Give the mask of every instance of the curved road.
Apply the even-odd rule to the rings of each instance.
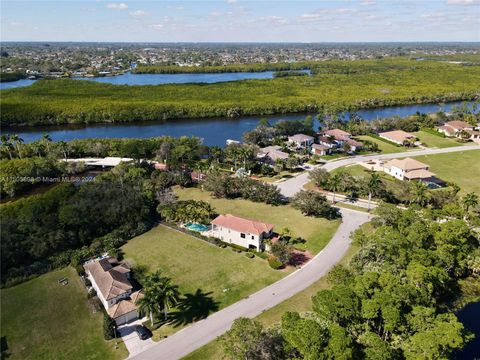
[[[234,320],[240,317],[255,317],[308,287],[323,276],[344,256],[350,245],[350,233],[369,220],[369,214],[347,209],[341,209],[343,220],[336,233],[324,249],[302,268],[273,284],[229,306],[159,342],[147,348],[142,352],[130,358],[140,360],[176,360],[188,354],[213,340],[228,330]],[[339,167],[371,159],[389,159],[399,157],[435,154],[480,149],[480,146],[474,145],[439,149],[430,149],[391,154],[366,156],[358,156],[327,163],[323,167],[329,171]],[[308,181],[308,172],[277,184],[285,196],[292,196],[303,188]]]

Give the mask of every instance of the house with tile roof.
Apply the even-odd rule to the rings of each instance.
[[[212,228],[210,234],[215,237],[225,242],[238,245],[248,249],[254,249],[261,252],[264,248],[263,240],[272,237],[274,225],[229,214],[224,215],[220,215],[211,222]]]
[[[400,180],[416,180],[425,181],[432,178],[436,175],[429,171],[429,167],[428,165],[411,158],[406,158],[404,159],[393,159],[389,161],[384,164],[384,171],[388,174]]]
[[[378,134],[378,136],[389,141],[397,144],[403,146],[409,145],[413,145],[414,141],[416,140],[416,136],[402,130],[395,130],[393,131],[383,132]]]
[[[309,148],[314,142],[314,137],[308,135],[302,134],[296,134],[288,137],[288,142],[295,145],[298,148]]]
[[[130,281],[130,267],[125,263],[121,263],[116,259],[112,257],[108,257],[98,260],[90,261],[84,264],[84,268],[86,274],[108,314],[116,321],[117,325],[120,325],[129,322],[138,318],[138,315],[136,303],[143,295],[141,291],[133,292],[133,287]]]

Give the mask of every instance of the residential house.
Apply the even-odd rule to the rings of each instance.
[[[412,134],[409,133],[402,130],[395,130],[393,131],[383,132],[378,134],[379,136],[380,137],[389,141],[403,146],[411,144],[416,140],[416,137]]]
[[[84,263],[84,267],[86,274],[108,314],[116,321],[117,325],[119,325],[138,319],[138,312],[136,306],[136,302],[144,295],[139,291],[133,292],[133,287],[130,281],[130,269],[127,263],[119,263],[118,260],[112,257],[109,257]]]
[[[238,245],[249,249],[253,249],[260,251],[264,249],[263,240],[272,236],[273,229],[274,225],[244,218],[228,214],[225,215],[220,215],[211,222],[212,227],[211,231],[211,235],[225,242]]]
[[[333,129],[329,130],[325,130],[322,134],[318,139],[319,143],[322,145],[328,146],[332,149],[332,146],[326,144],[331,143],[327,139],[333,140],[334,148],[340,148],[347,144],[349,145],[350,151],[354,152],[359,150],[363,147],[363,143],[360,142],[353,139],[351,134],[343,130],[339,129]]]
[[[321,144],[314,144],[311,146],[311,150],[312,154],[320,156],[324,156],[330,154],[331,152],[331,147]]]
[[[258,155],[256,156],[259,158],[264,162],[268,164],[273,165],[274,164],[276,160],[286,160],[289,156],[289,154],[285,152],[281,151],[281,147],[279,146],[269,146],[267,147],[261,148]]]
[[[384,164],[384,171],[388,174],[400,180],[418,180],[425,181],[434,177],[436,175],[429,171],[429,167],[428,165],[418,161],[411,158],[400,159],[394,159],[389,161]]]
[[[296,134],[288,137],[288,142],[292,143],[292,144],[296,145],[297,148],[307,148],[311,146],[314,142],[314,137],[308,135],[302,134]]]
[[[447,122],[442,126],[438,127],[438,131],[449,137],[459,137],[462,131],[474,131],[474,126],[471,125],[463,121],[456,120]]]

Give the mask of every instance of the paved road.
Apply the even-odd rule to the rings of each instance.
[[[389,159],[407,157],[411,157],[423,155],[430,155],[455,152],[459,152],[473,150],[480,150],[480,145],[466,145],[464,146],[459,146],[447,148],[431,149],[416,150],[398,153],[374,155],[363,155],[350,157],[335,161],[331,161],[322,166],[326,171],[331,171],[340,167],[360,162],[376,159]],[[308,171],[282,182],[276,183],[274,184],[277,185],[284,196],[291,197],[303,188],[303,186],[309,182],[308,176],[310,175]]]
[[[176,360],[188,354],[213,340],[228,330],[234,320],[240,317],[255,317],[308,287],[327,273],[344,255],[350,246],[350,233],[369,220],[369,214],[347,209],[341,209],[343,220],[337,231],[325,248],[301,269],[291,274],[275,283],[200,321],[137,354],[130,358],[138,360]],[[387,159],[410,156],[426,155],[480,149],[479,145],[438,149],[431,149],[392,154],[365,156],[358,156],[327,163],[324,168],[330,171],[339,167],[371,159]],[[281,183],[276,184],[285,196],[292,196],[301,189],[308,181],[308,172]]]
[[[218,337],[228,330],[234,320],[240,317],[248,317],[252,318],[271,308],[308,287],[327,273],[344,256],[350,245],[350,233],[361,225],[369,220],[369,214],[347,209],[342,209],[343,221],[334,236],[324,249],[302,268],[273,284],[200,321],[160,342],[131,358],[141,360],[176,360],[188,354]]]

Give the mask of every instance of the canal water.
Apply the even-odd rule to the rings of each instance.
[[[480,359],[480,301],[475,303],[470,303],[460,310],[457,314],[459,321],[463,323],[465,329],[469,331],[475,335],[475,338],[470,342],[467,345],[462,351],[456,352],[452,357],[452,359],[457,360],[469,360]]]
[[[233,81],[238,81],[250,79],[273,79],[275,71],[265,71],[263,72],[245,72],[223,73],[191,73],[169,74],[133,74],[129,72],[121,75],[89,78],[77,77],[72,79],[83,81],[86,80],[117,85],[151,85],[172,84],[195,83],[213,83]],[[0,90],[8,89],[32,85],[37,80],[29,80],[23,79],[18,81],[0,83]],[[299,70],[299,72],[310,74],[310,70]]]
[[[266,117],[272,125],[281,120],[303,120],[308,114],[297,114],[265,116],[242,117],[234,119],[219,118],[211,119],[193,119],[111,124],[70,125],[9,129],[3,129],[2,132],[18,134],[26,143],[40,139],[44,132],[48,132],[54,141],[68,141],[76,139],[95,138],[141,138],[161,136],[170,136],[174,137],[187,136],[196,136],[202,138],[205,145],[224,146],[227,139],[241,140],[243,133],[256,127],[260,118]],[[365,119],[370,120],[397,115],[403,117],[414,114],[418,112],[427,113],[435,112],[439,110],[449,111],[452,107],[460,102],[441,105],[436,104],[425,104],[361,110],[356,112]],[[314,125],[316,130],[319,125],[317,119]]]

